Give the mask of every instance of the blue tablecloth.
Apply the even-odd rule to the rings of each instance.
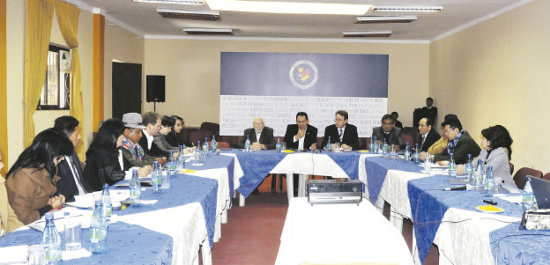
[[[478,205],[488,205],[482,202],[484,198],[482,194],[475,191],[444,191],[443,188],[454,187],[447,180],[449,177],[445,175],[439,175],[435,176],[408,181],[408,194],[413,221],[419,257],[422,263],[429,250],[444,215],[448,208],[457,208],[475,211]],[[492,199],[498,203],[498,207],[506,210],[499,215],[516,216],[521,216],[522,210],[520,206],[494,197]]]
[[[89,257],[70,260],[61,262],[61,264],[171,264],[173,244],[171,236],[149,230],[141,226],[120,222],[109,225],[106,246],[106,250],[101,254],[93,255]],[[6,235],[0,239],[0,247],[23,245],[33,245],[41,243],[42,232],[32,229],[16,231]],[[81,239],[83,248],[89,249],[89,229],[82,229]]]
[[[380,157],[367,157],[365,160],[365,165],[367,177],[367,186],[369,193],[369,198],[372,203],[375,204],[378,197],[381,189],[386,177],[388,170],[399,170],[413,172],[419,172],[422,168],[417,164],[411,161],[397,160]]]
[[[550,264],[548,248],[550,248],[550,230],[534,231],[536,230],[519,230],[519,222],[516,222],[491,232],[490,235],[490,241],[492,252],[498,264]]]
[[[171,179],[171,188],[162,192],[157,194],[153,193],[151,187],[142,192],[142,200],[159,200],[155,205],[143,205],[140,207],[129,207],[124,210],[114,212],[119,215],[123,215],[132,214],[145,211],[151,211],[161,209],[171,208],[195,202],[200,202],[204,212],[210,246],[212,247],[215,228],[218,184],[216,180],[181,174],[178,174],[176,177]]]
[[[358,165],[360,154],[356,152],[327,152],[326,154],[337,164],[338,164],[343,171],[348,175],[350,179],[359,179],[358,172]]]
[[[263,180],[269,173],[287,154],[278,152],[274,150],[260,151],[244,152],[240,150],[233,150],[238,159],[244,175],[240,179],[240,186],[237,190],[246,198],[253,192],[255,188],[259,186]]]
[[[191,162],[186,163],[186,168],[196,170],[203,170],[221,168],[227,168],[228,174],[228,178],[230,194],[230,198],[233,198],[234,192],[234,158],[232,157],[221,155],[213,155],[211,154],[205,158],[203,162],[203,166],[193,166]]]

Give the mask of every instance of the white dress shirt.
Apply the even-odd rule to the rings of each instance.
[[[305,137],[305,133],[304,136],[298,139],[296,139],[296,134],[293,139],[294,139],[294,142],[299,141],[298,146],[298,150],[304,150],[304,145]],[[306,134],[307,132],[307,127],[306,129]]]
[[[150,135],[145,131],[147,130],[143,130],[143,135],[147,138],[148,150],[151,150],[154,139],[154,137]]]
[[[80,176],[78,176],[78,173],[72,162],[72,160],[71,156],[65,156],[65,159],[68,164],[70,169],[73,176],[73,178],[77,187],[79,195],[83,195],[87,193],[82,186],[81,182],[80,181]]]

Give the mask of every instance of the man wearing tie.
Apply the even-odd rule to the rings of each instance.
[[[385,139],[388,145],[395,145],[396,150],[399,150],[402,146],[403,142],[402,141],[401,132],[400,128],[395,127],[395,121],[391,115],[387,114],[382,117],[382,126],[373,128],[373,132],[371,138],[372,140],[375,136],[380,145],[382,145]]]
[[[342,149],[347,151],[359,149],[360,147],[357,129],[354,125],[348,123],[348,113],[343,110],[338,110],[335,115],[335,124],[325,127],[324,139],[322,145],[323,149],[329,141],[330,136],[330,144],[339,143]]]
[[[419,120],[419,127],[420,136],[417,142],[419,145],[420,152],[427,152],[430,146],[431,146],[437,141],[440,139],[440,135],[434,130],[432,130],[432,123],[433,121],[429,118],[426,117]]]
[[[56,183],[57,191],[57,195],[61,194],[65,196],[67,202],[74,201],[74,195],[83,195],[92,191],[91,187],[88,184],[82,177],[83,175],[82,165],[76,152],[81,137],[79,133],[79,121],[75,118],[71,116],[61,116],[55,120],[54,129],[66,135],[73,144],[75,151],[71,156],[65,156],[65,159],[58,164],[58,176],[62,179]]]
[[[309,125],[309,121],[307,113],[303,112],[298,112],[296,115],[296,124],[288,124],[285,135],[284,140],[287,146],[287,148],[301,151],[304,150],[316,150],[317,134],[317,128]]]
[[[256,117],[253,121],[253,128],[249,128],[244,131],[244,135],[239,144],[239,148],[244,148],[245,142],[248,135],[252,150],[266,150],[275,149],[275,145],[276,145],[273,134],[273,129],[265,126],[263,119],[260,117]]]

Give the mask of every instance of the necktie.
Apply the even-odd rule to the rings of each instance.
[[[343,134],[341,127],[339,130],[339,141],[342,142]]]
[[[422,135],[422,140],[420,148],[422,150],[426,137],[426,135]]]

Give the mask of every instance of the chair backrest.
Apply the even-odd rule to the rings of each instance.
[[[514,171],[514,164],[510,162],[509,163],[510,174],[513,175]]]
[[[217,148],[224,149],[226,149],[231,148],[230,144],[227,142],[219,141],[221,142],[217,142]]]
[[[544,174],[540,171],[535,169],[524,167],[517,171],[513,178],[516,184],[516,185],[519,189],[523,189],[525,185],[526,181],[526,175],[530,175],[537,178],[541,178]]]
[[[550,180],[550,172],[548,173],[547,173],[541,178],[548,180]]]

